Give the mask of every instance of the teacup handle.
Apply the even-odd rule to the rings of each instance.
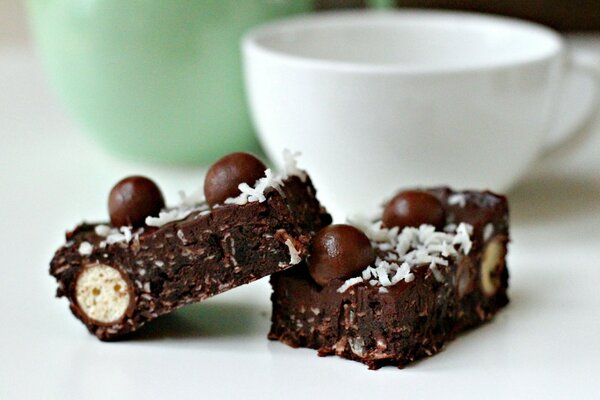
[[[584,105],[574,108],[571,104],[569,97],[579,97],[582,93],[576,93],[572,90],[574,85],[571,85],[571,93],[563,92],[565,98],[561,99],[562,102],[556,115],[552,122],[556,128],[551,133],[544,147],[542,157],[549,157],[572,150],[582,142],[592,132],[588,128],[594,121],[596,117],[600,117],[600,57],[587,51],[574,51],[567,55],[566,66],[565,85],[569,79],[578,75],[585,76],[594,83],[588,94],[588,98]]]

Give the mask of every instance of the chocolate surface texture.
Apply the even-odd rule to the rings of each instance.
[[[89,331],[102,340],[113,340],[138,329],[147,322],[187,304],[201,301],[209,297],[299,263],[307,254],[310,241],[316,231],[330,223],[331,219],[315,198],[315,190],[310,180],[303,177],[289,176],[278,189],[270,187],[263,192],[267,200],[236,204],[222,205],[209,210],[206,205],[201,205],[182,219],[170,222],[158,227],[145,227],[132,231],[122,230],[123,238],[111,241],[104,231],[111,228],[101,224],[83,224],[67,234],[67,243],[57,251],[51,263],[50,272],[58,281],[57,297],[66,296],[73,314],[85,324]]]
[[[447,226],[463,223],[472,225],[469,254],[460,253],[454,258],[450,258],[447,266],[439,265],[432,269],[426,264],[412,268],[411,277],[386,287],[371,285],[367,279],[352,285],[340,293],[344,280],[334,280],[321,288],[310,276],[304,262],[288,270],[271,276],[273,309],[270,339],[280,341],[293,347],[317,348],[319,356],[334,355],[362,362],[373,370],[385,365],[402,367],[415,360],[435,354],[459,333],[488,321],[507,303],[508,271],[505,264],[506,248],[509,239],[508,222],[508,206],[506,198],[489,192],[454,192],[445,187],[427,190],[439,199],[444,208]]]

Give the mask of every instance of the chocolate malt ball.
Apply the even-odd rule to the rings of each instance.
[[[237,152],[225,156],[212,165],[207,173],[204,185],[204,192],[207,203],[211,206],[222,203],[228,198],[239,196],[240,192],[238,187],[241,183],[245,183],[251,186],[259,179],[264,176],[266,167],[262,161],[250,154],[241,152]]]
[[[109,195],[108,205],[111,224],[116,227],[126,226],[139,227],[144,226],[146,217],[151,216],[156,217],[165,206],[163,195],[157,185],[151,180],[142,176],[132,176],[124,179],[117,183],[112,189]]]
[[[363,232],[353,226],[340,224],[328,226],[319,231],[312,241],[308,263],[308,269],[315,282],[322,286],[327,284],[334,279],[346,279],[356,275],[375,261],[375,255],[369,239]]]
[[[420,191],[405,191],[396,195],[385,207],[382,220],[384,226],[389,228],[396,227],[402,229],[406,227],[418,227],[423,224],[427,224],[432,225],[439,229],[443,228],[445,221],[445,213],[441,202],[434,196],[426,192]]]

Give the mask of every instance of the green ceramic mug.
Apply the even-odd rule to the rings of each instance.
[[[255,150],[257,145],[246,108],[240,66],[239,39],[249,27],[276,18],[308,11],[312,8],[312,0],[28,0],[32,28],[52,83],[70,114],[105,147],[131,158],[169,162],[210,162],[223,153],[238,149]]]

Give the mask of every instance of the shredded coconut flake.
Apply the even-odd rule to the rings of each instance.
[[[300,256],[300,254],[295,247],[293,243],[290,239],[287,239],[285,243],[287,246],[289,250],[290,254],[290,263],[291,265],[295,265],[301,262],[302,260]]]
[[[106,237],[111,233],[111,229],[109,226],[105,225],[97,225],[94,229],[95,233],[99,236]]]
[[[447,201],[449,205],[457,205],[460,207],[465,207],[466,205],[466,198],[464,194],[460,193],[456,193],[449,196]]]
[[[94,228],[97,235],[106,238],[99,243],[99,247],[103,249],[108,245],[111,245],[117,243],[128,243],[135,239],[139,238],[139,235],[143,232],[143,228],[141,228],[134,233],[130,227],[111,228],[105,225],[99,225]]]
[[[346,291],[347,289],[356,284],[363,282],[363,281],[362,277],[354,277],[356,278],[351,278],[345,281],[343,285],[339,288],[338,287],[337,292],[342,293]]]
[[[442,274],[437,267],[437,265],[433,264],[431,264],[430,267],[429,267],[433,274],[433,275],[438,282],[443,282],[444,280],[444,278]]]
[[[302,154],[299,152],[292,153],[289,149],[285,149],[283,153],[284,163],[284,177],[295,176],[299,177],[303,183],[307,180],[307,175],[305,171],[297,167],[297,158]]]
[[[489,240],[492,236],[494,231],[494,227],[492,223],[487,223],[489,224],[486,224],[483,230],[483,240],[485,241]]]
[[[168,223],[176,221],[182,220],[191,214],[195,209],[193,208],[179,207],[174,209],[168,210],[164,210],[160,212],[158,217],[147,217],[145,221],[148,226],[160,227]]]
[[[127,227],[121,227],[120,230],[124,237],[126,242],[130,242],[133,236],[132,233],[131,228]]]
[[[274,175],[270,168],[265,171],[265,176],[256,181],[253,187],[244,182],[238,186],[240,193],[238,196],[226,199],[224,203],[228,204],[243,205],[252,202],[263,202],[266,200],[265,191],[269,188],[273,188],[281,192],[281,188],[284,179],[290,176],[297,176],[304,182],[307,178],[306,173],[297,167],[296,158],[300,153],[292,153],[288,150],[285,150],[283,155],[284,159],[284,173],[280,175]],[[145,221],[148,226],[160,227],[171,222],[182,220],[186,218],[192,213],[198,211],[203,215],[210,213],[203,194],[203,190],[200,188],[188,195],[182,191],[179,192],[180,202],[178,206],[172,209],[166,209],[161,211],[158,217],[148,216]]]
[[[448,233],[452,233],[456,231],[457,225],[453,223],[450,223],[444,227],[444,232]]]
[[[122,227],[119,229],[112,229],[110,233],[106,237],[105,242],[110,245],[115,243],[124,242],[130,243],[133,236],[130,227]]]
[[[288,150],[285,150],[283,155],[284,159],[284,173],[279,176],[275,176],[271,170],[267,169],[264,177],[259,179],[252,187],[245,183],[239,184],[240,193],[237,197],[226,199],[224,204],[234,204],[241,205],[257,201],[262,202],[266,200],[265,191],[268,188],[273,188],[280,191],[284,179],[290,176],[297,176],[304,182],[307,178],[306,173],[297,167],[296,158],[300,153],[292,153]],[[147,226],[159,227],[172,222],[186,219],[191,213],[199,211],[202,216],[210,213],[204,197],[202,188],[199,188],[188,195],[183,191],[179,192],[180,200],[179,204],[176,208],[162,210],[157,217],[148,216],[145,221]],[[131,232],[119,231],[105,225],[99,225],[95,227],[95,232],[98,236],[105,237],[106,241],[102,242],[102,246],[123,241],[129,242],[131,239]]]
[[[145,221],[148,226],[160,227],[171,222],[183,220],[191,214],[191,213],[199,211],[202,213],[209,213],[208,206],[205,202],[204,197],[202,193],[202,189],[198,189],[188,195],[183,191],[179,191],[180,201],[177,207],[170,209],[165,209],[160,212],[158,217],[153,217],[151,216],[147,217]]]
[[[263,202],[267,199],[264,193],[266,189],[271,187],[279,190],[282,183],[281,177],[275,177],[270,169],[265,169],[265,177],[261,178],[255,183],[254,187],[249,186],[247,183],[241,183],[238,187],[241,193],[236,197],[226,199],[224,203],[229,204],[243,205],[252,202]]]
[[[451,231],[447,226],[444,231],[436,231],[434,226],[424,224],[417,228],[407,227],[401,231],[397,228],[388,229],[382,227],[381,221],[372,222],[367,219],[354,217],[350,220],[352,224],[364,231],[371,241],[373,247],[387,253],[382,258],[378,257],[373,265],[369,266],[362,271],[360,276],[348,279],[337,291],[344,292],[350,287],[361,282],[367,282],[372,286],[377,286],[383,289],[403,281],[411,283],[415,278],[412,268],[422,265],[428,265],[437,281],[443,280],[443,276],[438,267],[449,265],[449,259],[457,256],[461,253],[467,256],[472,246],[471,237],[473,230],[471,225],[463,223],[454,226]]]
[[[226,199],[224,204],[230,204],[243,205],[252,202],[262,202],[266,200],[264,193],[267,188],[273,188],[280,191],[283,184],[283,180],[291,176],[296,176],[300,178],[303,183],[307,178],[307,173],[298,167],[296,159],[301,153],[293,153],[286,149],[283,154],[284,162],[284,170],[282,175],[274,175],[270,168],[265,171],[265,176],[257,181],[252,187],[246,183],[242,183],[238,186],[240,193],[238,196]]]
[[[464,254],[468,255],[472,246],[472,241],[471,243],[470,236],[473,232],[473,228],[470,224],[460,223],[456,229],[456,234],[453,239],[451,244],[456,244],[460,245],[460,249],[462,250]]]
[[[88,256],[92,254],[93,250],[93,246],[89,242],[85,241],[79,245],[78,251],[80,255],[84,256]]]

